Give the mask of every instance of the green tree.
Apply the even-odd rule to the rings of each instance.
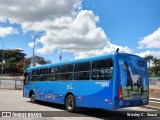
[[[153,74],[155,75],[159,75],[160,73],[159,74],[160,67],[159,66],[155,66],[153,67],[152,68]]]
[[[31,66],[33,58],[33,57],[28,57],[30,58],[25,58],[23,59],[18,63],[19,69],[22,68],[24,68],[26,66]],[[49,64],[52,62],[49,60],[45,60],[43,57],[37,56],[34,57],[35,62],[36,63],[41,65],[45,64]]]
[[[38,56],[34,56],[34,63],[37,64],[43,65],[46,64],[50,64],[52,62],[50,60],[46,60],[42,57]],[[32,62],[33,61],[33,57],[31,57],[27,59],[30,59],[28,60]]]
[[[15,58],[16,60],[16,62],[18,62],[24,58],[25,58],[26,54],[22,52],[24,51],[23,50],[15,49],[12,50],[10,49],[6,50],[4,50],[4,56],[4,60],[7,60],[11,58]],[[2,61],[2,55],[3,51],[1,48],[0,50],[0,61]]]
[[[149,63],[149,67],[150,69],[150,64],[153,58],[153,56],[149,55],[150,56],[145,56],[145,60]]]
[[[155,60],[152,61],[156,64],[155,65],[153,69],[154,69],[154,74],[159,76],[160,74],[160,59],[156,58]]]
[[[154,77],[158,75],[160,75],[160,59],[157,58],[150,55],[145,57],[146,60],[149,64],[149,69],[148,67],[149,71],[149,75],[150,77],[153,76],[151,77],[155,76]],[[153,62],[153,66],[150,66],[151,60]]]
[[[158,58],[153,57],[152,61],[153,61],[154,66],[157,66],[159,61],[160,61]]]
[[[18,68],[18,64],[17,63],[21,60],[25,58],[26,54],[22,52],[24,51],[22,50],[16,49],[10,50],[12,49],[7,49],[9,50],[4,50],[4,61],[5,61],[4,68],[4,73],[14,73],[12,72],[16,73],[14,72],[19,72],[17,66]],[[0,50],[0,61],[2,61],[2,55],[3,51],[1,48]]]
[[[158,65],[160,68],[160,60],[159,58]]]
[[[6,50],[4,52],[4,58],[5,62],[4,67],[4,73],[22,73],[24,69],[24,67],[29,66],[31,65],[32,61],[32,57],[26,58],[25,59],[26,54],[22,51],[24,50],[14,49],[12,50],[10,49]],[[34,58],[35,62],[41,65],[44,64],[48,64],[52,62],[48,60],[46,60],[42,57],[38,56],[34,56],[36,57]],[[4,50],[0,49],[0,61],[2,61],[2,55],[3,51]]]
[[[13,61],[12,57],[11,60],[7,60],[4,66],[4,73],[15,73],[19,72],[17,68],[17,62],[13,62]]]
[[[26,58],[22,59],[22,60],[18,62],[18,67],[19,71],[23,71],[27,68],[30,67],[31,63],[31,60],[29,58]]]

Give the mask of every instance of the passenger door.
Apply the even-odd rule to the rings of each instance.
[[[27,74],[28,75],[24,76],[23,87],[23,97],[29,97],[29,92],[30,84],[31,72],[27,72]]]

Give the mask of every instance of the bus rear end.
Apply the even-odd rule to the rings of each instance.
[[[116,80],[120,80],[120,85],[117,86],[118,90],[117,92],[116,107],[117,108],[131,107],[138,106],[147,105],[149,101],[149,83],[148,74],[147,65],[146,61],[142,58],[138,56],[127,54],[120,54],[118,55],[119,67],[119,78]]]

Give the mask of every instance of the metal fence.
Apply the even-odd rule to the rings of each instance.
[[[19,88],[19,90],[23,88],[23,77],[2,77],[1,75],[0,80],[0,89],[13,89],[18,90]]]
[[[20,89],[24,88],[23,87],[23,79],[25,78],[21,77],[13,76],[14,77],[6,76],[0,76],[0,89],[17,89],[15,90]],[[160,78],[150,78],[149,82],[150,80],[150,88],[159,89],[160,89]]]
[[[149,80],[150,84],[150,88],[159,89],[160,89],[160,78],[150,78]]]
[[[150,85],[160,85],[160,78],[150,78]]]

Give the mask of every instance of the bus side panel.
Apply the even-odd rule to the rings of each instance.
[[[48,81],[47,83],[46,92],[44,100],[50,102],[62,104],[64,104],[65,96],[66,94],[70,92],[71,94],[72,92],[73,86],[72,81]]]
[[[32,89],[36,95],[36,90],[34,84],[34,82],[30,82],[26,84],[23,86],[23,97],[25,97],[29,98],[29,94]]]
[[[34,86],[35,90],[34,93],[35,91],[35,98],[38,100],[44,100],[44,96],[46,92],[46,81],[37,81],[39,82],[34,82]]]
[[[69,80],[61,81],[63,80],[59,81],[59,85],[58,90],[57,92],[58,96],[57,102],[61,104],[64,104],[65,102],[65,97],[67,93],[72,93],[74,88],[73,83],[73,81]]]
[[[58,103],[58,99],[57,95],[58,97],[57,92],[58,94],[59,81],[47,81],[46,86],[46,92],[43,98],[44,100],[49,102]]]
[[[82,107],[99,108],[109,109],[113,109],[112,98],[113,87],[111,86],[113,86],[113,82],[111,81],[88,81],[82,82],[82,81],[80,82],[76,82],[74,83],[75,89],[73,90],[76,97],[76,105]]]

